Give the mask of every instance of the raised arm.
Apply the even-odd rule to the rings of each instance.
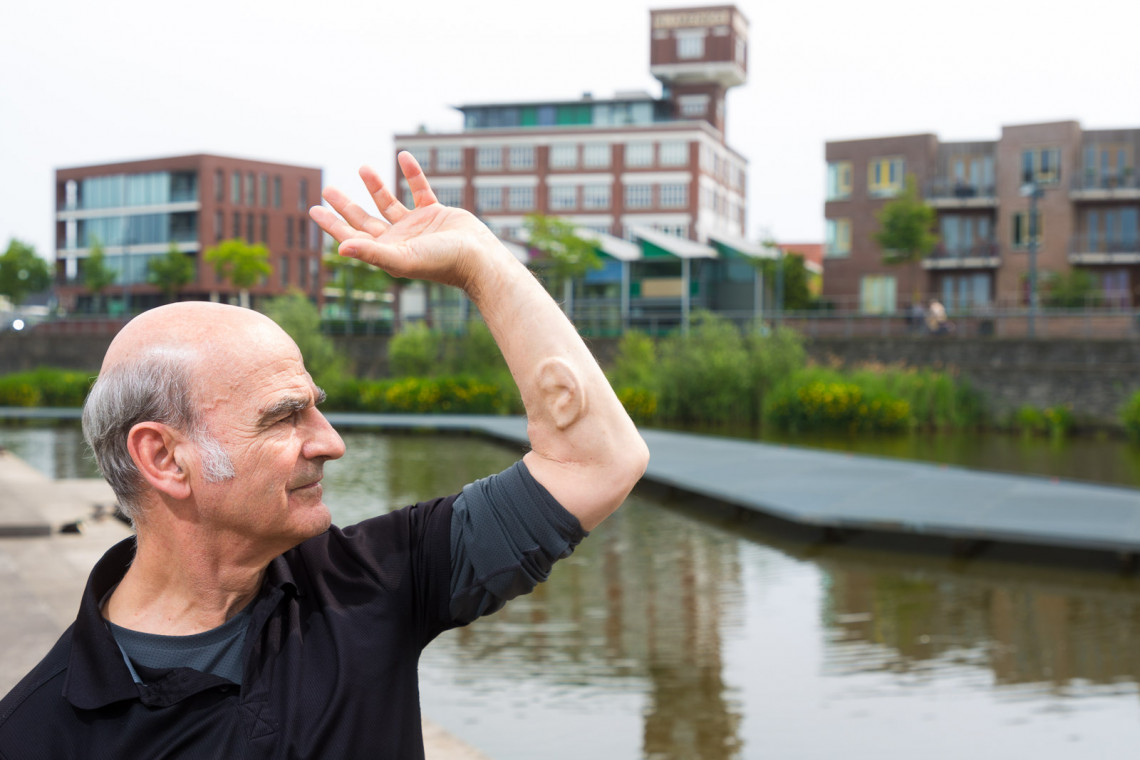
[[[342,218],[318,206],[309,211],[313,219],[340,243],[339,252],[382,268],[394,276],[426,279],[462,288],[483,315],[518,385],[526,410],[531,448],[524,458],[531,473],[588,531],[617,509],[644,472],[649,450],[576,330],[533,276],[480,221],[467,211],[440,205],[419,166],[410,154],[402,151],[397,160],[413,194],[415,209],[409,210],[393,196],[373,170],[362,167],[361,176],[382,218],[373,217],[335,188],[327,188],[323,196]]]

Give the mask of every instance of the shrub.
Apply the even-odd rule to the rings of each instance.
[[[849,374],[849,379],[871,395],[886,395],[906,400],[911,408],[912,426],[938,430],[953,428],[966,428],[980,424],[984,417],[984,408],[980,395],[967,384],[948,373],[925,368],[921,369],[873,364],[865,364]]]
[[[779,428],[792,431],[899,432],[911,425],[910,404],[906,401],[882,392],[868,393],[857,384],[834,377],[819,377],[818,373],[806,372],[790,379],[772,392],[766,408],[766,419]]]
[[[441,336],[421,322],[406,325],[402,330],[391,338],[388,347],[389,371],[394,376],[408,376],[427,377],[440,371]]]
[[[656,345],[651,337],[641,331],[629,331],[620,339],[610,380],[617,387],[628,386],[649,389],[657,389],[659,367]]]
[[[392,382],[385,390],[383,400],[386,407],[383,411],[419,413],[448,413],[491,414],[503,412],[506,407],[502,389],[494,385],[468,378],[423,378],[409,377]]]
[[[650,421],[656,416],[658,405],[656,393],[648,389],[630,386],[623,386],[616,390],[618,398],[629,415],[635,422],[642,424]]]
[[[1043,413],[1037,408],[1031,405],[1023,405],[1014,412],[1012,424],[1015,429],[1024,433],[1039,434],[1044,432],[1046,428],[1046,422]]]
[[[449,375],[461,375],[487,379],[510,378],[509,369],[487,325],[480,320],[470,320],[463,333],[443,338],[443,360],[434,374]]]
[[[42,395],[38,387],[31,382],[26,373],[19,375],[7,376],[0,379],[0,406],[33,407],[40,406],[42,402]]]
[[[752,421],[754,404],[751,391],[749,359],[741,334],[733,324],[708,312],[698,312],[693,318],[688,335],[672,335],[660,345],[659,410],[663,417],[679,422],[724,423]]]
[[[13,374],[0,378],[0,405],[29,407],[42,406],[69,407],[81,407],[95,379],[93,373],[49,368],[40,368],[32,371]]]
[[[806,354],[800,334],[788,328],[777,328],[771,332],[753,331],[747,336],[746,343],[749,355],[749,377],[753,407],[749,416],[756,421],[760,419],[766,396],[772,389],[804,367]]]
[[[1013,428],[1027,434],[1043,435],[1047,434],[1054,437],[1063,437],[1069,434],[1074,424],[1074,418],[1070,409],[1066,406],[1056,406],[1039,409],[1030,405],[1024,405],[1014,413],[1012,423]]]
[[[1134,394],[1121,411],[1121,418],[1127,433],[1133,441],[1140,444],[1140,390]]]

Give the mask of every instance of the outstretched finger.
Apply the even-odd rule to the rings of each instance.
[[[310,216],[317,225],[340,243],[351,238],[366,236],[366,234],[358,230],[328,209],[322,206],[313,206],[309,211]]]
[[[384,184],[375,170],[368,166],[364,166],[359,169],[359,174],[372,198],[378,210],[385,220],[393,224],[406,217],[409,211]]]
[[[397,157],[398,163],[412,193],[413,202],[416,209],[439,202],[436,197],[415,157],[409,151],[401,151]]]
[[[322,194],[324,198],[343,218],[350,225],[357,230],[365,232],[375,237],[382,235],[390,227],[387,223],[370,215],[359,205],[353,202],[345,195],[334,187],[326,187]]]

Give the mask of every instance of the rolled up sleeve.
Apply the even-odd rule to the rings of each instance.
[[[467,485],[454,503],[451,522],[451,587],[450,611],[456,623],[463,624],[498,610],[509,600],[531,591],[548,578],[554,562],[569,556],[587,533],[580,524],[530,473],[523,462],[519,461],[503,472]]]

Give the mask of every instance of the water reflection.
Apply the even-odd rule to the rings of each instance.
[[[1100,757],[1140,743],[1140,585],[1136,579],[1092,572],[792,543],[774,536],[755,534],[636,496],[556,569],[550,582],[489,618],[445,635],[428,649],[420,664],[424,712],[497,760],[580,757],[721,760],[764,757],[815,758],[841,754],[887,758],[1033,757],[1038,758]],[[453,492],[469,480],[509,467],[519,453],[474,439],[349,433],[347,457],[328,466],[326,496],[340,524],[418,500]],[[70,469],[55,452],[82,448],[53,441],[49,431],[32,436],[26,446],[63,472]]]
[[[1054,693],[1065,694],[1070,686],[1140,684],[1140,652],[1136,647],[1140,624],[1140,588],[1134,579],[1060,573],[1018,567],[972,566],[969,572],[934,569],[928,560],[905,568],[887,558],[850,558],[821,561],[827,577],[827,605],[821,612],[823,625],[832,634],[828,669],[835,675],[874,669],[898,673],[918,672],[946,664],[987,668],[998,686],[1036,683],[1048,686]]]

